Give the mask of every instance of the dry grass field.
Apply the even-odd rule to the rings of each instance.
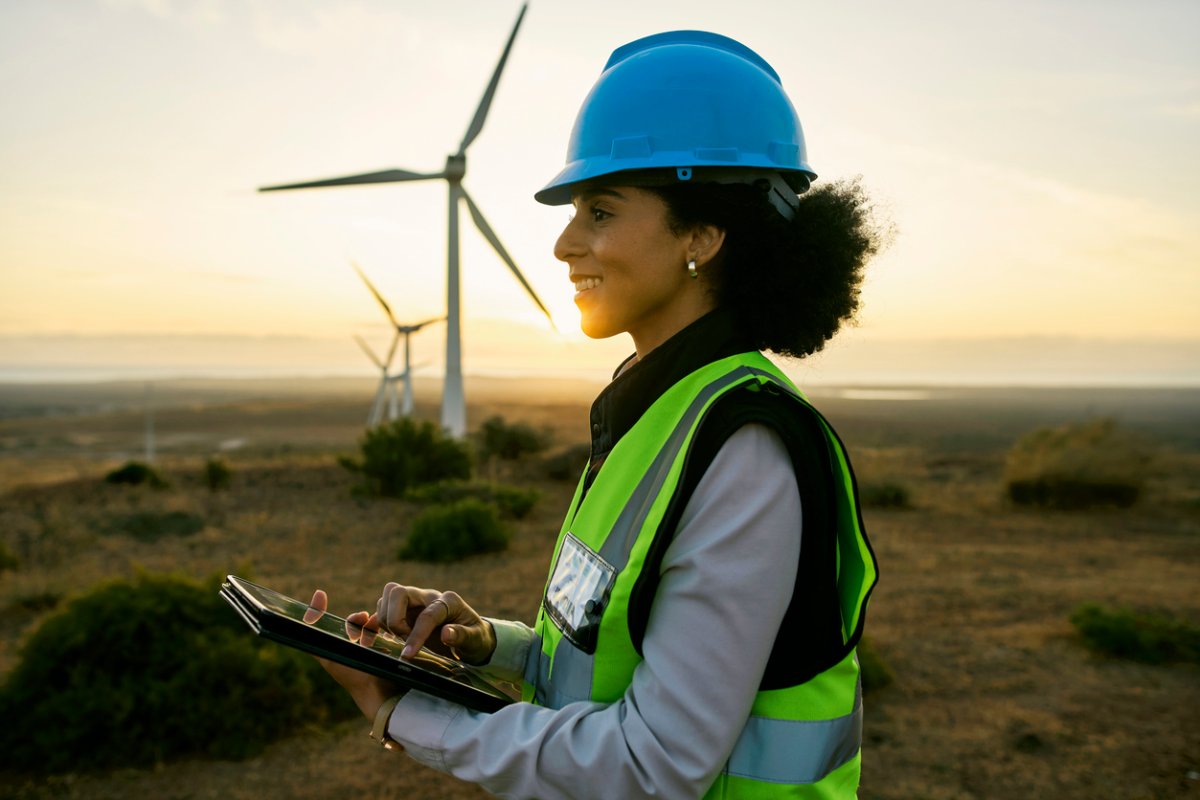
[[[893,684],[867,696],[862,798],[1179,798],[1200,796],[1200,666],[1184,664],[1151,666],[1101,657],[1086,650],[1067,619],[1074,608],[1087,601],[1163,608],[1200,623],[1200,390],[942,390],[904,400],[821,391],[813,394],[850,447],[861,483],[896,481],[910,490],[914,508],[864,512],[883,575],[869,611],[868,639],[896,677]],[[548,479],[537,460],[483,468],[486,475],[542,492],[533,514],[517,523],[510,550],[448,566],[398,562],[394,554],[416,509],[406,502],[352,497],[353,478],[335,459],[354,452],[371,386],[354,384],[172,384],[156,388],[157,464],[173,484],[166,491],[104,485],[104,472],[142,454],[141,386],[0,387],[0,541],[22,561],[19,571],[0,573],[0,677],[16,665],[21,642],[49,612],[38,599],[64,597],[140,568],[201,576],[238,570],[299,597],[318,585],[329,590],[335,610],[347,611],[370,604],[388,579],[456,589],[487,614],[532,619],[553,539],[573,485]],[[6,776],[0,796],[28,798],[476,798],[486,794],[377,749],[358,720],[327,730],[305,729],[246,762],[182,761],[148,769],[27,779]],[[1131,509],[1069,513],[1020,510],[1004,500],[1001,479],[1005,451],[1019,435],[1036,426],[1110,415],[1154,445],[1157,455],[1145,497]],[[473,423],[495,413],[552,430],[559,448],[584,440],[589,387],[478,381],[468,385]],[[146,542],[106,532],[105,520],[130,510],[185,511],[204,519],[198,533]],[[234,471],[230,489],[210,493],[200,477],[204,459],[218,451]],[[418,396],[420,415],[436,414],[427,386]]]

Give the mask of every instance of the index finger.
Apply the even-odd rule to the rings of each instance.
[[[403,658],[412,658],[424,644],[432,632],[449,618],[449,608],[445,600],[439,596],[429,602],[416,618],[402,653]]]

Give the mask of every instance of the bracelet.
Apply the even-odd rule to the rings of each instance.
[[[400,699],[405,695],[404,691],[389,698],[383,702],[377,711],[370,734],[372,738],[378,741],[386,749],[390,749],[394,741],[388,734],[387,728],[390,717]]]

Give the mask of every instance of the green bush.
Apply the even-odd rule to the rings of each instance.
[[[1094,603],[1081,606],[1072,613],[1070,619],[1090,649],[1110,656],[1152,664],[1158,664],[1173,661],[1200,663],[1200,626],[1165,612],[1157,611],[1137,611],[1127,608],[1107,608]]]
[[[389,497],[400,497],[411,486],[448,479],[468,479],[471,473],[470,451],[467,445],[451,438],[431,422],[403,418],[367,431],[360,441],[361,460],[340,459],[342,465],[363,475],[366,483],[363,488],[370,494]]]
[[[7,610],[31,613],[39,613],[53,609],[58,606],[62,599],[61,593],[54,590],[35,590],[21,593],[13,597]]]
[[[1060,509],[1079,509],[1100,506],[1129,507],[1137,501],[1143,489],[1151,459],[1149,451],[1132,437],[1119,429],[1113,419],[1098,419],[1090,422],[1036,430],[1022,437],[1009,452],[1006,460],[1005,479],[1008,495],[1015,504]]]
[[[211,457],[206,460],[203,472],[203,480],[209,491],[214,493],[222,489],[226,489],[231,485],[233,472],[224,460],[217,457]]]
[[[485,459],[496,457],[507,460],[515,460],[527,454],[534,454],[543,451],[550,443],[549,435],[523,423],[508,423],[499,415],[491,417],[484,421],[478,435],[480,456]]]
[[[405,499],[424,504],[439,505],[447,505],[466,498],[473,498],[496,506],[503,515],[518,519],[525,518],[540,497],[536,489],[523,489],[496,483],[465,481],[442,481],[437,483],[411,488],[405,495]]]
[[[894,675],[869,642],[865,638],[860,640],[856,650],[860,668],[860,677],[864,693],[884,688],[894,682]]]
[[[126,534],[140,541],[151,542],[167,537],[180,537],[192,535],[202,530],[205,525],[204,518],[198,515],[182,511],[157,512],[153,511],[138,511],[112,516],[107,525],[107,533]]]
[[[859,499],[864,507],[892,509],[912,509],[911,495],[908,488],[901,484],[893,482],[879,482],[859,485]]]
[[[133,485],[146,485],[156,489],[168,488],[169,484],[154,468],[142,462],[130,461],[121,467],[107,473],[104,479],[106,483]]]
[[[448,505],[428,508],[414,519],[408,538],[399,553],[399,558],[431,562],[454,562],[472,555],[503,551],[508,545],[509,533],[498,517],[496,507],[475,498],[466,498]]]
[[[558,481],[578,481],[590,458],[590,444],[578,444],[569,447],[560,452],[545,458],[542,462],[542,468],[546,477]]]
[[[313,659],[297,651],[257,638],[217,594],[216,580],[203,585],[181,576],[144,575],[103,585],[74,600],[47,618],[22,648],[21,659],[0,690],[0,769],[28,772],[60,772],[149,765],[185,755],[203,755],[223,759],[245,758],[261,752],[268,742],[295,731],[300,725],[354,716],[354,705]]]
[[[6,571],[14,571],[18,569],[19,565],[19,561],[15,555],[5,543],[0,542],[0,574]]]

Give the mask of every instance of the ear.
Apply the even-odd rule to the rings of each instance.
[[[698,267],[702,266],[710,261],[719,253],[725,239],[726,233],[724,229],[711,224],[698,225],[691,231],[688,252],[689,259],[694,259]]]

